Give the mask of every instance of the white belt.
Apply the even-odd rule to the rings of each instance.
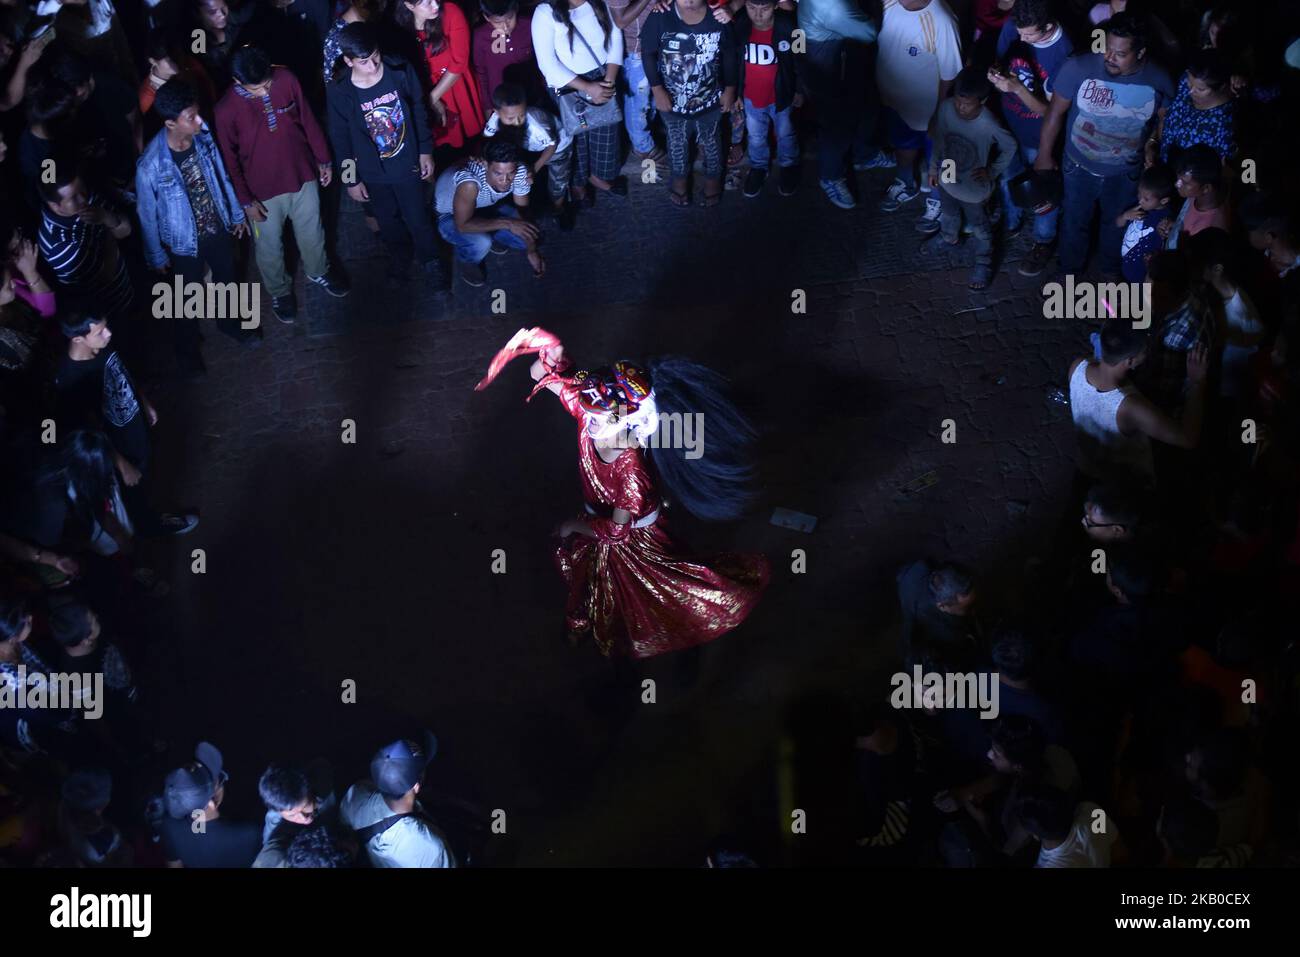
[[[658,519],[660,512],[660,507],[657,506],[654,510],[641,518],[635,520],[631,525],[635,528],[643,528],[654,524]],[[584,507],[588,514],[597,515],[599,514],[590,504],[584,503]]]

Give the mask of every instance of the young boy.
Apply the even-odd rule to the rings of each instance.
[[[948,245],[959,244],[963,214],[974,235],[975,264],[968,286],[975,291],[986,289],[992,279],[993,237],[987,206],[999,178],[1009,165],[1017,147],[1015,139],[982,104],[992,91],[985,72],[969,67],[956,76],[955,96],[939,105],[931,135],[934,143],[929,172],[929,185],[940,188],[941,214],[937,224],[932,218],[923,218],[916,224],[919,230],[929,233],[940,231]]]
[[[1162,226],[1162,235],[1167,237],[1166,248],[1175,250],[1181,237],[1194,235],[1205,228],[1214,227],[1227,230],[1230,222],[1227,195],[1222,182],[1222,166],[1218,153],[1209,146],[1198,144],[1187,149],[1178,157],[1176,188],[1184,201],[1176,219]]]
[[[744,195],[751,198],[760,194],[770,167],[769,131],[774,125],[777,144],[777,162],[781,170],[778,186],[781,196],[791,196],[799,185],[800,153],[792,116],[793,109],[802,104],[803,96],[799,88],[798,57],[792,51],[792,36],[796,21],[791,13],[776,10],[776,0],[745,0],[745,16],[737,19],[732,29],[744,55],[738,97],[744,105],[743,113],[748,135],[748,153],[750,168],[743,186]]]
[[[527,157],[530,174],[535,177],[544,167],[548,170],[548,189],[557,223],[562,230],[572,230],[574,223],[573,207],[567,201],[568,186],[572,173],[572,136],[560,128],[552,115],[537,107],[527,108],[525,87],[514,83],[502,83],[496,87],[492,95],[493,111],[485,124],[484,136],[489,138],[499,136],[504,140],[514,143]]]
[[[533,103],[546,102],[543,82],[533,51],[530,14],[519,15],[519,0],[479,0],[484,21],[473,29],[470,58],[480,89],[482,103],[490,101],[495,90],[504,82],[522,86]]]
[[[1117,217],[1116,226],[1126,227],[1122,243],[1122,273],[1126,282],[1145,282],[1148,261],[1163,245],[1163,239],[1159,229],[1172,215],[1170,204],[1176,192],[1173,174],[1166,167],[1154,166],[1144,171],[1138,182],[1138,204]]]

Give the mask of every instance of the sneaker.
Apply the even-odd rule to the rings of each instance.
[[[744,180],[743,191],[743,195],[748,198],[754,198],[761,194],[768,172],[766,169],[754,167],[750,169]]]
[[[445,291],[449,289],[451,284],[441,260],[435,259],[424,263],[422,269],[431,286],[438,291]]]
[[[460,278],[468,285],[477,288],[486,284],[486,267],[484,263],[467,263],[458,261],[457,265]]]
[[[321,287],[329,295],[336,298],[341,298],[347,296],[351,290],[347,283],[330,273],[316,277],[307,277],[309,281]]]
[[[830,180],[820,180],[820,185],[827,197],[835,206],[846,210],[855,208],[856,203],[848,187],[847,181],[842,178]]]
[[[272,311],[279,321],[286,324],[292,324],[296,318],[296,299],[291,291],[288,295],[272,298]]]
[[[1051,257],[1051,244],[1035,243],[1019,265],[1017,270],[1020,275],[1031,277],[1040,275],[1045,269]]]
[[[940,221],[942,206],[941,202],[936,196],[927,196],[925,200],[925,211],[922,218],[926,221],[932,221],[936,223]]]
[[[508,248],[495,240],[491,243],[490,250],[491,253],[497,255],[504,255],[508,252]]]
[[[163,534],[175,536],[185,535],[194,530],[199,525],[199,516],[194,513],[163,513],[158,517]]]
[[[940,220],[936,218],[923,217],[916,222],[915,227],[917,231],[926,234],[933,234],[939,232],[941,227]]]
[[[796,191],[801,180],[801,166],[796,165],[787,167],[782,167],[779,172],[778,187],[779,195],[787,197],[793,195]]]
[[[920,195],[920,188],[915,184],[907,184],[897,178],[889,188],[880,204],[880,210],[887,212],[894,212],[904,204],[913,200]]]
[[[727,169],[724,178],[724,191],[734,191],[742,189],[744,179],[741,168],[737,167]]]
[[[880,149],[871,157],[864,161],[855,162],[852,167],[857,171],[866,171],[874,169],[889,168],[896,166],[896,159],[892,151]]]

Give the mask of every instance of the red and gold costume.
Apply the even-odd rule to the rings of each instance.
[[[769,579],[769,564],[763,555],[723,554],[705,560],[683,557],[669,535],[663,515],[663,503],[644,450],[635,446],[623,449],[612,462],[604,461],[587,431],[592,412],[583,406],[583,381],[551,368],[532,393],[549,384],[559,384],[557,395],[578,424],[579,468],[587,514],[583,518],[596,537],[575,533],[564,538],[555,548],[555,561],[569,589],[566,613],[571,633],[591,633],[601,653],[644,658],[708,642],[739,626],[753,609]],[[559,342],[543,330],[522,330],[496,357],[480,388],[490,383],[510,359]],[[611,517],[615,508],[629,512],[633,521],[618,525]]]

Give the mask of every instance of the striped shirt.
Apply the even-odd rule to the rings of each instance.
[[[55,214],[46,206],[43,211],[38,237],[39,249],[61,285],[67,288],[75,299],[112,322],[126,318],[133,304],[133,292],[125,261],[112,234],[105,225],[84,222],[77,217],[66,217]],[[94,206],[99,200],[92,194],[88,202]]]
[[[477,184],[476,208],[485,208],[494,205],[509,196],[528,196],[531,188],[526,167],[521,162],[517,167],[509,189],[500,193],[486,181],[487,167],[483,160],[471,157],[458,166],[447,169],[439,176],[435,188],[435,209],[438,214],[451,214],[454,210],[454,197],[460,185],[469,182]]]

